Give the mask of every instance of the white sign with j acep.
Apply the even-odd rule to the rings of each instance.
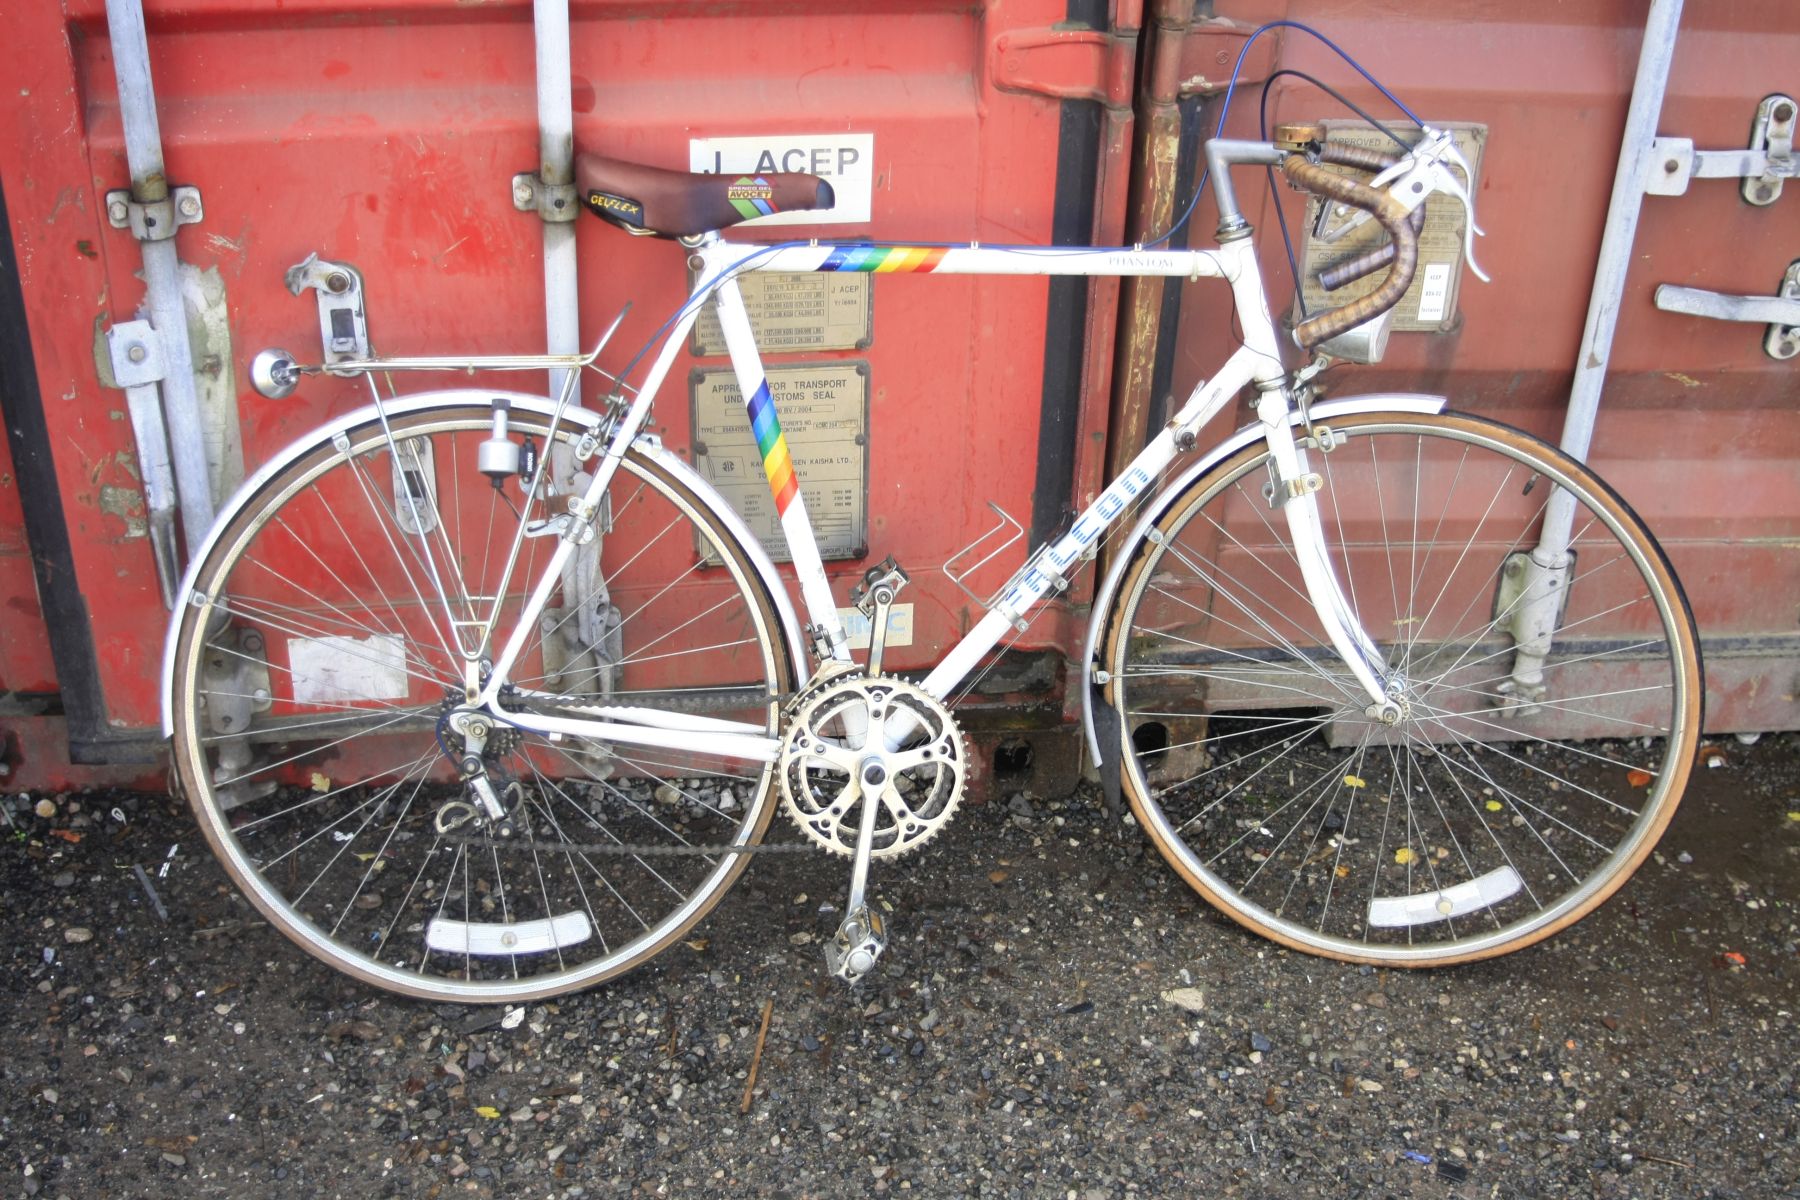
[[[755,175],[776,172],[802,172],[817,175],[830,183],[836,196],[832,210],[778,213],[744,223],[762,226],[839,223],[865,223],[870,220],[873,183],[873,133],[841,133],[837,134],[719,137],[690,139],[690,170],[698,173]]]

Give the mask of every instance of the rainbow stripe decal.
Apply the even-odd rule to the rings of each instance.
[[[747,405],[749,417],[779,517],[784,515],[799,490],[789,450],[765,380],[759,386]]]
[[[828,258],[815,269],[821,271],[854,271],[870,273],[932,272],[946,253],[946,247],[869,246],[840,246],[832,251]]]

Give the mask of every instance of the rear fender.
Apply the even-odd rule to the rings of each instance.
[[[178,591],[163,650],[161,686],[163,736],[173,738],[175,645],[183,609],[191,603],[199,568],[212,553],[223,531],[280,471],[337,435],[378,419],[377,410],[371,405],[339,417],[297,439],[269,459],[221,509],[207,537],[191,559]],[[792,601],[772,561],[735,511],[690,465],[662,447],[655,438],[640,438],[635,447],[670,473],[702,503],[738,539],[752,567],[773,598],[781,628],[798,676],[804,679],[809,661]],[[431,408],[490,404],[497,399],[507,400],[513,408],[551,417],[557,407],[554,401],[540,395],[471,389],[451,389],[414,395],[382,404],[382,410],[391,418]],[[601,415],[586,409],[564,408],[562,419],[567,425],[592,428]]]

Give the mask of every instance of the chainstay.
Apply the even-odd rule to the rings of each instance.
[[[562,854],[571,853],[639,857],[714,857],[724,855],[740,855],[816,853],[818,848],[810,843],[717,844],[684,846],[612,843],[539,842],[528,839],[507,839],[444,835],[443,843],[500,851]]]

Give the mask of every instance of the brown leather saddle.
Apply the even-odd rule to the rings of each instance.
[[[701,174],[657,168],[591,154],[576,155],[577,184],[582,203],[596,215],[631,232],[671,237],[688,236],[721,229],[771,213],[830,209],[835,199],[831,185],[815,175],[801,173]]]

